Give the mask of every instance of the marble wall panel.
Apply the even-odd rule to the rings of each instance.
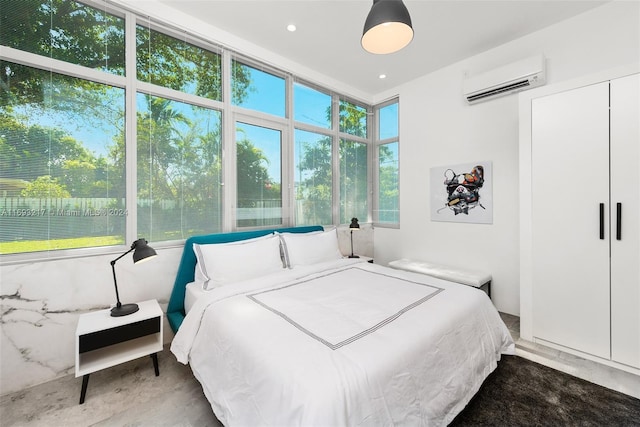
[[[116,300],[110,261],[122,254],[117,252],[104,255],[55,260],[31,261],[0,266],[0,394],[5,394],[72,373],[75,367],[75,331],[78,318],[81,314],[110,307]],[[165,312],[182,252],[182,247],[157,249],[158,257],[150,261],[134,266],[130,255],[116,262],[116,271],[121,302],[126,303],[157,299]],[[361,224],[362,230],[353,233],[354,253],[373,258],[373,229],[370,224]],[[351,254],[350,232],[344,225],[338,228],[339,247],[345,255]],[[173,336],[172,332],[165,318],[164,329],[164,343],[169,343]]]

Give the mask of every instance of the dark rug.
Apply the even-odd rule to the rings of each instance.
[[[517,356],[503,356],[497,368],[486,380],[476,395],[467,406],[452,422],[449,426],[625,426],[640,426],[640,400],[572,376]]]

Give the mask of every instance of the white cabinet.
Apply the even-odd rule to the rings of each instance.
[[[640,113],[640,75],[636,74],[530,98],[530,122],[525,125],[525,132],[530,132],[530,164],[524,168],[529,173],[530,197],[530,216],[523,229],[528,233],[530,248],[525,249],[525,272],[531,272],[525,280],[530,287],[530,331],[533,339],[635,368],[640,368]]]
[[[609,142],[609,115],[608,110],[609,82],[535,99],[532,103],[532,172],[533,268],[534,294],[533,307],[534,335],[538,338],[609,359],[609,242],[599,236],[600,207],[609,200],[609,172],[608,164]]]
[[[611,330],[612,360],[640,369],[640,74],[611,81],[611,197],[610,202],[613,227],[611,231]],[[618,222],[618,209],[620,217]]]

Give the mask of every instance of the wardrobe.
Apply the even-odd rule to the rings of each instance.
[[[634,73],[598,81],[586,80],[544,89],[521,98],[521,137],[527,139],[519,147],[528,151],[520,156],[522,197],[528,198],[520,206],[528,211],[521,215],[521,286],[521,317],[524,322],[523,338],[634,370],[640,369],[640,74]]]

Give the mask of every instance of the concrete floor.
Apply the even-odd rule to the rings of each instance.
[[[0,403],[0,425],[4,427],[15,426],[44,426],[51,427],[66,426],[191,426],[204,427],[221,425],[215,417],[198,381],[192,375],[190,367],[178,363],[167,347],[158,355],[160,376],[155,378],[151,357],[145,357],[91,374],[84,404],[79,405],[79,401],[82,379],[71,375],[2,397]]]
[[[91,374],[84,405],[78,405],[82,380],[71,375],[0,397],[0,427],[23,426],[27,427],[40,426],[52,427],[65,426],[174,426],[221,427],[220,423],[215,417],[198,381],[192,375],[190,367],[178,363],[167,345],[162,353],[158,354],[160,377],[155,377],[151,357],[146,357]],[[540,346],[522,341],[519,336],[519,317],[500,313],[517,344],[516,352],[520,356],[622,392],[640,397],[640,381],[639,377]]]

